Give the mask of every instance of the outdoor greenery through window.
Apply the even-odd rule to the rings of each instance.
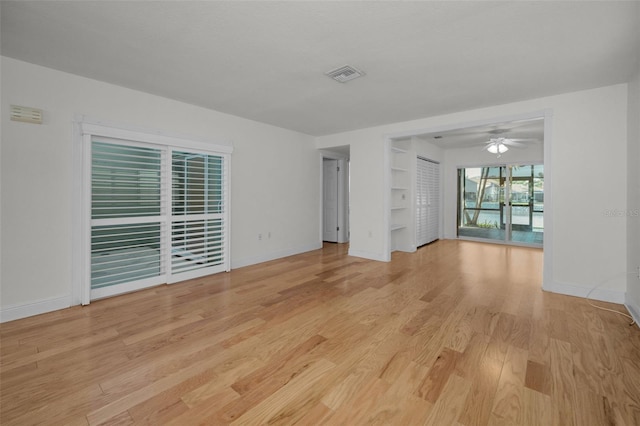
[[[458,236],[463,237],[487,239],[536,245],[542,245],[544,228],[543,214],[544,210],[544,165],[515,165],[513,166],[501,166],[466,168],[459,169],[459,183]]]

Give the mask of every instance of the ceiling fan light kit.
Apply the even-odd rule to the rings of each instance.
[[[499,156],[510,149],[505,145],[504,141],[509,141],[503,138],[498,138],[500,139],[491,139],[488,143],[487,148],[486,146],[487,151],[493,154],[497,154]]]

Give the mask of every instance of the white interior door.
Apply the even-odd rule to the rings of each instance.
[[[338,242],[338,160],[332,159],[323,159],[323,240],[329,242]]]
[[[416,172],[416,246],[418,247],[429,243],[439,238],[439,164],[429,160],[418,158]]]
[[[436,241],[439,237],[439,215],[440,207],[439,202],[440,198],[439,189],[440,185],[439,178],[440,173],[439,170],[439,164],[433,162],[427,161],[428,165],[428,200],[427,207],[428,211],[427,218],[428,216],[427,227],[427,238],[428,242]]]

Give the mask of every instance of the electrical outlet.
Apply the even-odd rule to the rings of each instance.
[[[368,235],[369,238],[372,238],[372,232],[373,231],[369,230]]]
[[[271,237],[271,232],[269,231],[267,235],[267,238],[270,239]]]
[[[258,239],[259,241],[262,240],[262,235],[260,232],[258,235]]]

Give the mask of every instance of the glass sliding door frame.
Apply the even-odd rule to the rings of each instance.
[[[171,240],[170,265],[168,283],[172,283],[228,270],[228,196],[226,186],[228,179],[227,169],[228,162],[224,155],[180,149],[170,149],[172,183],[170,212]]]
[[[86,305],[92,300],[165,283],[171,283],[231,269],[229,236],[230,228],[230,164],[233,147],[129,130],[82,121],[74,123],[74,148],[80,181],[74,200],[81,211],[74,233],[73,257],[78,271],[73,280],[74,292],[81,304]]]
[[[458,168],[458,189],[457,232],[458,238],[497,242],[538,247],[542,247],[542,225],[535,229],[534,222],[541,222],[543,210],[543,166],[535,163],[525,165],[499,165]],[[535,191],[536,185],[540,187],[539,192]]]

